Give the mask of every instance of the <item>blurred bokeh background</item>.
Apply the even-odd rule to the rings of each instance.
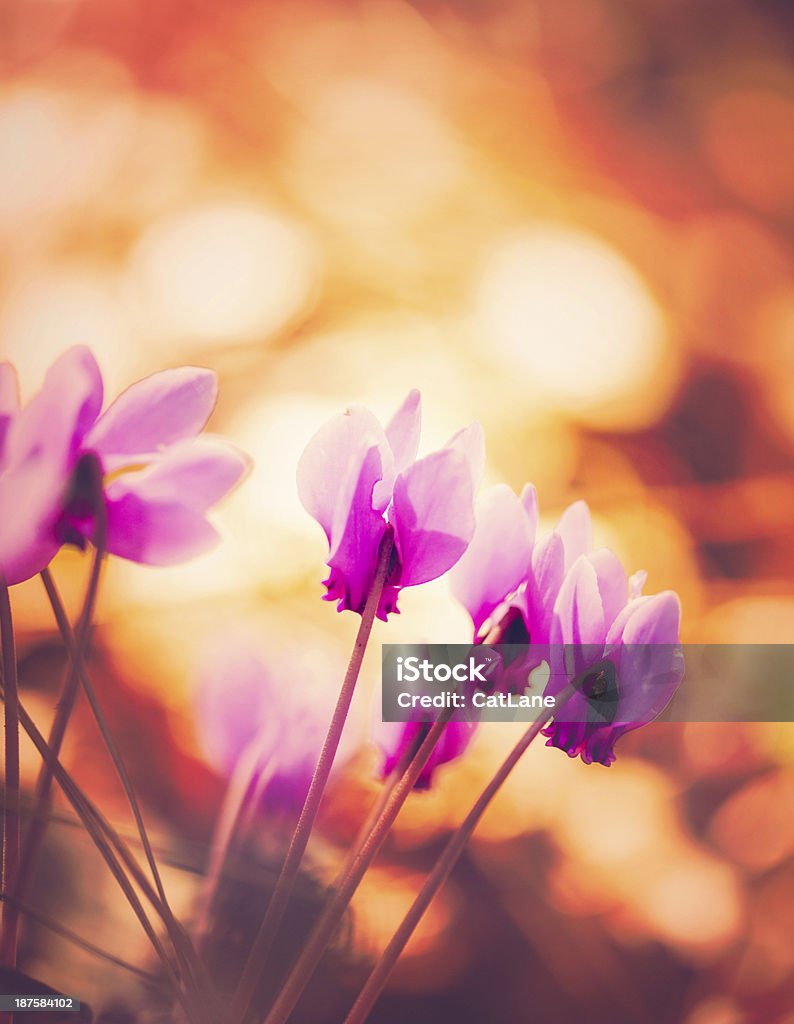
[[[225,784],[197,730],[194,710],[205,650],[253,636],[288,694],[308,677],[334,690],[357,623],[320,601],[324,537],[298,504],[293,476],[300,450],[324,417],[355,400],[386,416],[411,386],[423,391],[425,452],[473,418],[486,428],[489,482],[535,483],[549,525],[569,501],[583,496],[595,513],[597,539],[649,574],[649,591],[674,587],[683,599],[685,641],[792,642],[794,625],[794,10],[788,0],[499,0],[312,2],[173,0],[2,0],[0,39],[0,355],[15,362],[29,394],[55,355],[76,342],[92,346],[112,394],[149,371],[190,362],[218,370],[222,396],[211,425],[255,456],[254,475],[218,512],[224,545],[191,566],[167,571],[108,565],[92,669],[147,812],[177,905],[187,914]],[[654,725],[621,741],[614,768],[588,767],[542,747],[532,749],[488,815],[459,870],[415,937],[373,1022],[638,1021],[725,1024],[794,1022],[794,725]],[[512,726],[492,724],[431,792],[413,797],[372,877],[356,898],[339,965],[301,1010],[307,1020],[336,1020],[409,903],[413,889],[513,738]],[[318,884],[328,881],[376,788],[377,755],[364,742],[380,641],[466,640],[468,622],[441,582],[403,594],[401,618],[378,628],[358,711],[362,747],[337,775],[309,864]],[[90,846],[62,811],[35,899],[63,924],[141,966],[147,947]],[[136,1006],[135,978],[30,923],[25,944],[28,971],[93,1003]],[[39,583],[15,589],[25,702],[45,727],[64,660]],[[80,710],[64,755],[78,777],[122,826],[129,818],[87,714]],[[69,551],[54,566],[72,608],[78,607],[87,565]],[[263,810],[264,848],[279,849],[291,812]],[[32,749],[24,748],[27,781],[38,768]]]

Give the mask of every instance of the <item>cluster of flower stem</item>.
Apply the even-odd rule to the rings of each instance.
[[[5,707],[5,768],[6,790],[3,825],[3,900],[0,945],[3,966],[15,968],[19,915],[27,910],[27,894],[49,819],[53,783],[58,785],[115,878],[162,966],[160,979],[75,937],[80,944],[149,979],[169,986],[177,1015],[192,1024],[253,1024],[252,1001],[262,979],[314,827],[350,707],[388,571],[395,539],[388,530],[380,546],[377,570],[361,616],[358,632],[336,705],[284,863],[231,1001],[221,999],[203,957],[201,937],[228,847],[245,804],[249,786],[231,784],[208,877],[203,912],[191,933],[175,919],[134,790],[85,667],[103,560],[103,528],[101,515],[96,526],[95,548],[83,606],[74,628],[70,623],[49,568],[40,576],[70,661],[48,737],[44,737],[19,700],[10,589],[0,580],[0,627],[2,634],[2,696]],[[344,915],[353,896],[423,770],[452,713],[447,709],[406,749],[392,771],[350,849],[310,935],[268,1012],[257,1024],[280,1024],[287,1021]],[[125,841],[83,791],[61,761],[60,754],[72,711],[81,688],[94,716],[130,806],[146,866],[142,866]],[[344,1024],[364,1021],[382,990],[397,959],[430,902],[447,879],[479,819],[516,762],[547,720],[545,714],[531,725],[474,805],[438,860],[351,1009]],[[19,728],[25,732],[43,759],[24,833],[21,828],[19,764]]]

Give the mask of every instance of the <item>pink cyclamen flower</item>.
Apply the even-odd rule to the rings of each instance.
[[[467,550],[450,574],[452,593],[468,611],[473,621],[475,638],[483,640],[488,627],[496,632],[490,637],[493,643],[547,644],[550,640],[553,607],[566,574],[577,558],[592,548],[592,525],[588,506],[582,501],[575,502],[564,511],[555,529],[536,541],[538,504],[535,488],[528,483],[519,497],[504,484],[487,489],[477,502],[475,532]]]
[[[543,660],[540,651],[550,640],[553,606],[567,570],[581,552],[588,551],[592,544],[592,527],[589,511],[584,502],[576,502],[565,510],[554,530],[537,541],[538,503],[535,488],[527,484],[519,498],[507,485],[501,484],[485,490],[476,503],[476,528],[467,550],[450,573],[451,588],[454,595],[467,610],[472,620],[475,641],[497,644],[536,645],[527,655],[503,667],[493,678],[496,689],[524,691],[530,671]],[[449,755],[437,760],[432,767],[461,755],[471,741],[477,724],[452,722],[450,726],[458,731],[443,751]]]
[[[92,353],[85,347],[74,347],[58,358],[48,371],[40,391],[24,406],[20,405],[16,375],[11,364],[0,364],[0,528],[0,565],[9,584],[19,583],[44,569],[64,542],[84,547],[94,536],[97,509],[79,487],[79,467],[90,457],[98,465],[107,520],[105,547],[109,552],[137,562],[160,565],[176,564],[210,549],[219,537],[205,515],[241,478],[249,465],[240,452],[221,440],[198,436],[209,418],[218,394],[214,372],[190,366],[159,372],[132,385],[102,413],[103,381]]]
[[[382,752],[381,777],[385,780],[406,755],[416,752],[430,729],[431,722],[390,722],[376,721],[373,730],[373,740]],[[466,751],[476,731],[476,723],[471,721],[459,721],[454,719],[447,723],[415,785],[415,789],[428,789],[438,768],[460,758]]]
[[[552,631],[552,664],[563,671],[553,671],[545,693],[557,694],[570,678],[583,680],[550,725],[543,730],[548,745],[563,749],[572,757],[580,756],[586,764],[596,762],[608,766],[615,761],[614,746],[621,735],[653,720],[664,709],[680,683],[685,668],[679,643],[680,603],[676,594],[669,590],[652,596],[640,596],[645,574],[637,574],[628,581],[620,560],[606,548],[579,557],[566,577],[555,604]]]
[[[249,786],[262,779],[262,799],[275,807],[300,807],[304,801],[334,706],[334,693],[327,685],[328,657],[318,657],[316,650],[281,652],[265,655],[262,642],[244,627],[236,627],[212,637],[203,648],[194,697],[195,721],[199,744],[208,762],[220,773],[230,778],[243,768]],[[350,758],[358,745],[358,723],[354,715],[346,724],[333,771],[338,772]]]
[[[424,583],[443,575],[464,553],[474,530],[473,502],[484,459],[481,427],[475,423],[456,434],[443,448],[417,461],[421,417],[419,392],[411,391],[385,429],[369,410],[355,406],[321,426],[302,454],[297,473],[299,497],[307,511],[323,527],[330,547],[325,599],[338,601],[338,610],[362,612],[374,580],[381,540],[389,528],[394,533],[394,551],[377,613],[382,620],[397,609],[399,589]]]
[[[544,693],[556,696],[572,678],[585,677],[585,686],[600,687],[604,681],[598,672],[590,681],[586,672],[606,658],[614,667],[611,685],[603,696],[583,691],[574,695],[544,732],[549,743],[585,760],[609,765],[614,759],[613,746],[620,735],[651,720],[663,710],[680,682],[683,666],[678,643],[680,608],[677,596],[670,591],[651,597],[640,596],[647,574],[638,571],[628,580],[619,559],[607,549],[592,551],[592,525],[588,506],[580,500],[566,508],[554,530],[536,542],[538,511],[535,489],[528,485],[519,499],[507,486],[500,485],[484,492],[477,504],[477,528],[468,549],[450,575],[452,590],[472,617],[475,638],[497,644],[534,645],[528,656],[506,667],[501,687],[523,689],[529,671],[548,656],[553,674]]]

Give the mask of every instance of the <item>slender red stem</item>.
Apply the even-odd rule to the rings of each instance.
[[[18,908],[22,916],[30,919],[81,950],[122,970],[138,977],[154,989],[168,988],[161,976],[146,970],[95,944],[67,927],[55,919],[26,904],[19,904]],[[7,901],[11,898],[4,895],[2,900]]]
[[[450,839],[414,901],[370,975],[349,1014],[343,1024],[363,1024],[376,1002],[407,943],[431,902],[450,876],[470,837],[491,802],[531,743],[554,713],[554,709],[547,709],[526,731],[486,786],[462,823]],[[569,698],[575,689],[571,685],[557,697],[557,709]]]
[[[179,973],[149,920],[127,873],[127,871],[165,924],[165,911],[156,892],[118,834],[80,788],[59,760],[55,757],[24,706],[19,704],[20,723],[42,758],[51,766],[53,776],[76,812],[121,889],[163,965],[176,997],[187,1013],[189,1021],[209,1023],[218,1017],[213,1008],[193,990],[183,990]]]
[[[265,1024],[285,1024],[321,959],[329,941],[339,924],[364,875],[375,858],[408,796],[411,792],[451,717],[454,709],[445,709],[434,722],[406,770],[397,780],[384,802],[380,813],[358,847],[354,850],[336,882],[332,896],[307,941],[302,953],[266,1019]]]
[[[55,758],[59,756],[65,735],[74,707],[80,684],[81,675],[90,640],[93,615],[98,595],[106,531],[106,514],[100,481],[95,483],[99,493],[96,501],[97,519],[95,534],[95,550],[88,583],[71,653],[71,660],[56,708],[56,712],[47,742]],[[46,831],[53,778],[51,764],[45,761],[41,768],[34,793],[34,807],[23,845],[22,865],[12,895],[17,902],[25,901]],[[95,466],[94,471],[101,473]]]
[[[5,746],[5,796],[3,812],[2,888],[5,893],[11,892],[19,872],[20,844],[19,794],[20,788],[19,732],[19,705],[17,668],[12,613],[9,589],[0,569],[0,636],[2,644],[2,664],[5,698],[4,732]],[[16,967],[19,908],[5,901],[2,909],[2,930],[0,934],[0,963],[12,969]]]
[[[142,813],[123,759],[113,737],[87,672],[84,662],[78,657],[77,643],[55,582],[48,568],[40,574],[63,640],[73,664],[77,665],[78,677],[123,789],[135,821],[139,839],[161,904],[163,920],[175,950],[185,968],[208,995],[211,990],[211,982],[187,933],[176,919],[170,906],[148,835]]]
[[[234,1024],[242,1024],[254,996],[279,927],[287,907],[327,784],[354,693],[367,645],[389,569],[394,543],[392,531],[388,529],[381,543],[375,576],[364,608],[354,646],[332,718],[286,858],[258,933],[254,942],[232,1001],[229,1019]]]

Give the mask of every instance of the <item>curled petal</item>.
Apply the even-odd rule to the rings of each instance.
[[[451,572],[450,581],[453,595],[468,611],[473,621],[476,634],[495,608],[503,602],[519,587],[529,570],[532,548],[532,526],[524,507],[511,489],[505,485],[498,485],[483,493],[476,505],[476,527],[469,546]]]
[[[33,459],[12,473],[5,473],[0,480],[0,506],[3,510],[3,520],[0,526],[0,570],[9,586],[30,578],[43,570],[56,554],[60,545],[56,537],[54,529],[63,478],[51,473],[43,459]]]
[[[555,604],[552,628],[552,643],[566,645],[565,658],[566,670],[570,679],[579,674],[590,664],[601,656],[606,635],[603,606],[599,589],[597,573],[591,561],[585,556],[580,556],[566,576]]]
[[[640,597],[647,580],[647,572],[644,570],[638,570],[628,579],[629,595],[632,599]]]
[[[54,362],[47,372],[41,389],[11,421],[6,437],[5,465],[10,468],[21,465],[29,458],[43,453],[48,461],[58,462],[61,473],[67,471],[79,448],[85,434],[97,417],[103,400],[103,388],[99,368],[90,350],[81,345],[67,351]]]
[[[604,615],[604,626],[607,630],[627,602],[627,581],[624,568],[619,558],[610,550],[602,547],[586,556],[595,570],[598,583],[598,588]]]
[[[635,598],[627,603],[610,627],[607,638],[607,644],[678,644],[681,613],[680,602],[677,594],[672,591],[665,591],[658,594]]]
[[[329,541],[331,549],[327,563],[332,571],[326,582],[327,591],[326,600],[337,600],[339,611],[350,609],[361,613],[373,583],[378,561],[380,544],[386,529],[386,522],[381,514],[372,508],[372,492],[382,473],[380,451],[374,447],[367,450],[350,489],[346,489],[350,499],[339,503],[331,527]],[[391,611],[394,598],[390,591],[385,596]],[[379,614],[385,618],[386,611],[382,603]]]
[[[444,448],[460,451],[465,457],[468,462],[474,494],[479,488],[483,479],[485,464],[485,453],[484,434],[480,424],[475,422],[455,433]]]
[[[88,349],[79,347],[70,350],[58,359],[47,372],[42,388],[26,406],[10,419],[6,432],[3,471],[0,477],[0,507],[4,510],[0,526],[0,564],[9,585],[23,581],[44,569],[60,547],[54,532],[68,480],[84,430],[94,420],[102,401],[102,384],[97,365]]]
[[[212,549],[220,539],[216,530],[206,519],[202,513],[177,501],[157,501],[148,499],[122,485],[116,484],[107,493],[107,547],[109,552],[138,563],[161,566],[175,565],[189,560]]]
[[[385,468],[391,468],[393,477],[393,466],[384,466],[384,454],[388,452],[388,462],[392,463],[393,457],[381,425],[369,410],[359,407],[352,407],[343,414],[333,417],[314,434],[300,458],[297,469],[297,482],[299,498],[307,512],[323,527],[329,542],[333,546],[334,525],[343,522],[360,487],[361,468],[370,450],[375,449],[377,472],[373,477],[372,486],[383,479]],[[373,496],[371,488],[367,498],[371,509]]]
[[[403,586],[417,585],[439,577],[456,563],[466,549],[474,532],[473,485],[469,459],[454,447],[447,447],[415,463],[396,478],[394,492],[393,507],[389,515],[395,530],[395,539],[401,563],[399,582]]]
[[[531,642],[541,644],[550,642],[551,638],[554,608],[564,577],[564,568],[565,554],[562,539],[555,533],[550,533],[533,547],[531,571],[526,592],[527,618]]]
[[[207,369],[192,367],[181,367],[156,373],[133,384],[116,399],[99,419],[85,441],[85,447],[96,451],[101,457],[106,471],[111,471],[130,456],[154,454],[177,441],[194,437],[202,430],[213,410],[217,397],[217,374]]]
[[[581,555],[585,554],[592,549],[593,539],[592,522],[588,506],[585,502],[581,500],[573,503],[564,510],[556,527],[556,532],[562,539],[565,552],[565,567],[567,571]]]
[[[211,549],[219,539],[217,531],[205,518],[206,512],[242,478],[248,467],[246,458],[231,446],[216,440],[208,438],[176,445],[163,457],[145,470],[121,475],[106,488],[108,523],[107,547],[110,552],[133,561],[156,565],[179,564]]]
[[[203,513],[219,501],[238,484],[250,468],[250,459],[233,446],[221,440],[210,437],[202,437],[176,444],[148,468],[139,473],[122,475],[118,480],[132,486],[141,496],[154,501],[179,501]],[[111,483],[109,493],[114,489]]]
[[[539,509],[537,493],[534,485],[528,483],[524,487],[521,494],[520,500],[526,514],[533,544],[535,539],[539,517]]]
[[[396,474],[401,472],[415,461],[418,449],[421,429],[421,398],[419,390],[413,389],[408,395],[390,421],[386,428],[385,433],[393,454]]]
[[[616,622],[610,637],[617,646],[610,655],[616,664],[620,686],[620,700],[618,720],[625,731],[651,721],[658,716],[673,696],[683,676],[684,668],[683,652],[678,641],[680,621],[680,604],[676,593],[669,591],[631,601],[622,614],[620,623]]]

